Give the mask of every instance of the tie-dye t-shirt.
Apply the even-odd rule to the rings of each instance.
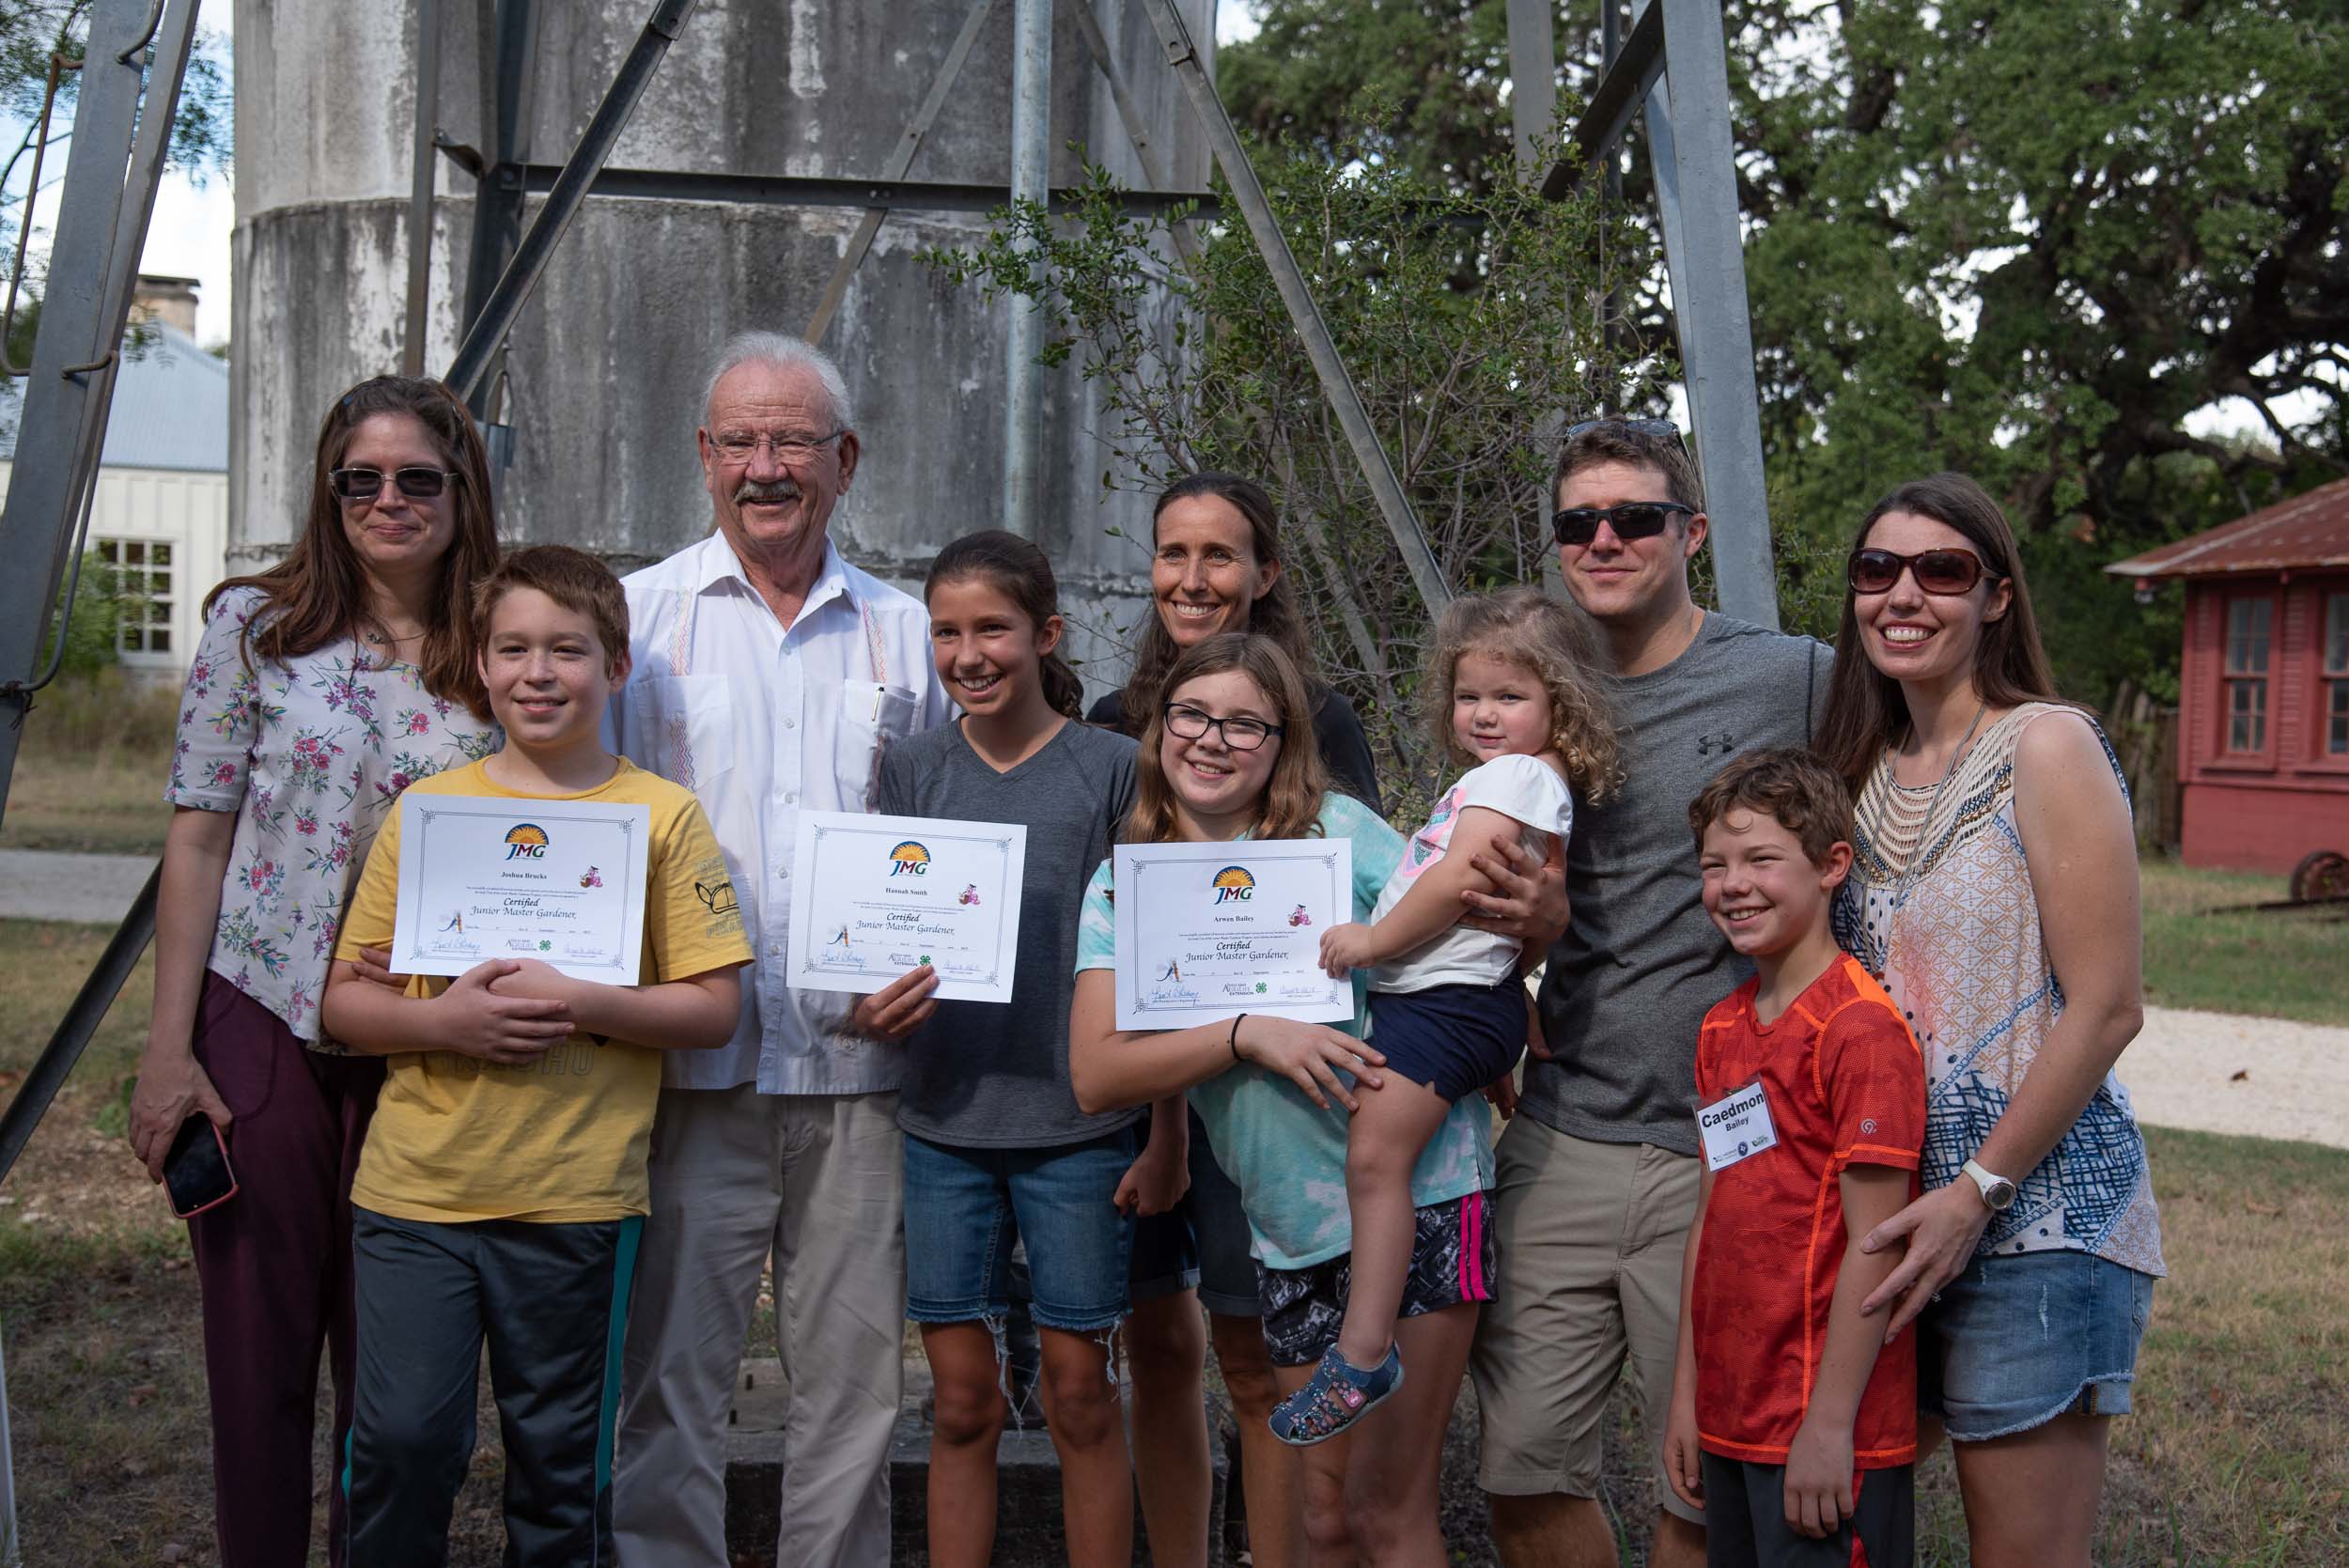
[[[1301,1269],[1350,1250],[1350,1221],[1345,1180],[1347,1113],[1334,1101],[1327,1110],[1315,1107],[1293,1082],[1243,1063],[1190,1089],[1190,1103],[1201,1113],[1217,1160],[1238,1185],[1252,1229],[1254,1254],[1269,1268]],[[1488,1189],[1493,1181],[1489,1107],[1472,1095],[1455,1104],[1415,1166],[1411,1187],[1414,1205],[1424,1206]],[[1406,840],[1359,801],[1335,792],[1325,797],[1316,824],[1321,836],[1348,838],[1352,846],[1353,919],[1364,921],[1402,858]],[[1110,862],[1101,863],[1086,891],[1080,918],[1076,970],[1113,969],[1115,946]],[[1367,1038],[1366,971],[1354,971],[1355,1018],[1332,1027]]]
[[[1446,856],[1464,812],[1472,807],[1497,812],[1520,825],[1517,841],[1536,862],[1548,856],[1552,838],[1568,839],[1572,831],[1573,800],[1565,779],[1534,755],[1507,754],[1465,772],[1439,800],[1426,823],[1408,839],[1405,860],[1384,889],[1374,911],[1374,920],[1384,920],[1416,884],[1418,877]],[[1408,993],[1449,985],[1496,986],[1510,976],[1520,957],[1521,945],[1517,939],[1456,924],[1377,970],[1372,984],[1377,991]]]

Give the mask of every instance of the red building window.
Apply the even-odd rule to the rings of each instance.
[[[2326,720],[2325,753],[2330,756],[2349,756],[2349,592],[2334,592],[2326,595],[2322,665]]]
[[[2224,663],[2226,752],[2234,754],[2262,754],[2267,751],[2267,722],[2273,601],[2268,597],[2236,598],[2228,603]]]

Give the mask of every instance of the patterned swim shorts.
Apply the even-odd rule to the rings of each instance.
[[[1399,1316],[1408,1318],[1464,1303],[1491,1301],[1495,1257],[1487,1195],[1481,1192],[1417,1208],[1413,1250]],[[1299,1269],[1275,1269],[1257,1263],[1263,1329],[1272,1363],[1283,1366],[1312,1366],[1337,1340],[1351,1288],[1351,1253]]]

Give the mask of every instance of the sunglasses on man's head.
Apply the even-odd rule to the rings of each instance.
[[[1560,440],[1568,442],[1592,429],[1610,427],[1624,429],[1637,434],[1658,437],[1667,436],[1682,442],[1682,432],[1676,425],[1667,420],[1642,419],[1596,418],[1580,422],[1566,428]]]
[[[1695,508],[1677,502],[1630,502],[1605,508],[1573,508],[1556,512],[1553,524],[1556,541],[1563,546],[1585,547],[1594,541],[1602,520],[1610,526],[1618,538],[1628,541],[1653,537],[1664,533],[1673,514],[1695,515]]]
[[[1979,558],[1969,551],[1954,548],[1937,549],[1907,555],[1880,549],[1863,548],[1854,551],[1847,562],[1847,581],[1854,593],[1875,595],[1891,591],[1905,570],[1912,571],[1919,588],[1925,594],[1961,596],[1970,591],[1985,575],[1996,577],[2003,575],[1987,571]]]
[[[386,476],[384,471],[370,467],[343,467],[328,473],[329,489],[340,499],[350,502],[373,500],[381,494]],[[456,473],[419,465],[394,470],[388,476],[404,497],[416,500],[430,499],[443,495],[448,480],[456,477]]]

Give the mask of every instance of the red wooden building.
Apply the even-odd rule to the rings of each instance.
[[[2349,480],[2342,480],[2107,568],[2137,582],[2141,596],[2163,581],[2183,580],[2186,596],[2181,689],[2179,774],[2184,859],[2189,863],[2289,874],[2313,852],[2349,853]]]

